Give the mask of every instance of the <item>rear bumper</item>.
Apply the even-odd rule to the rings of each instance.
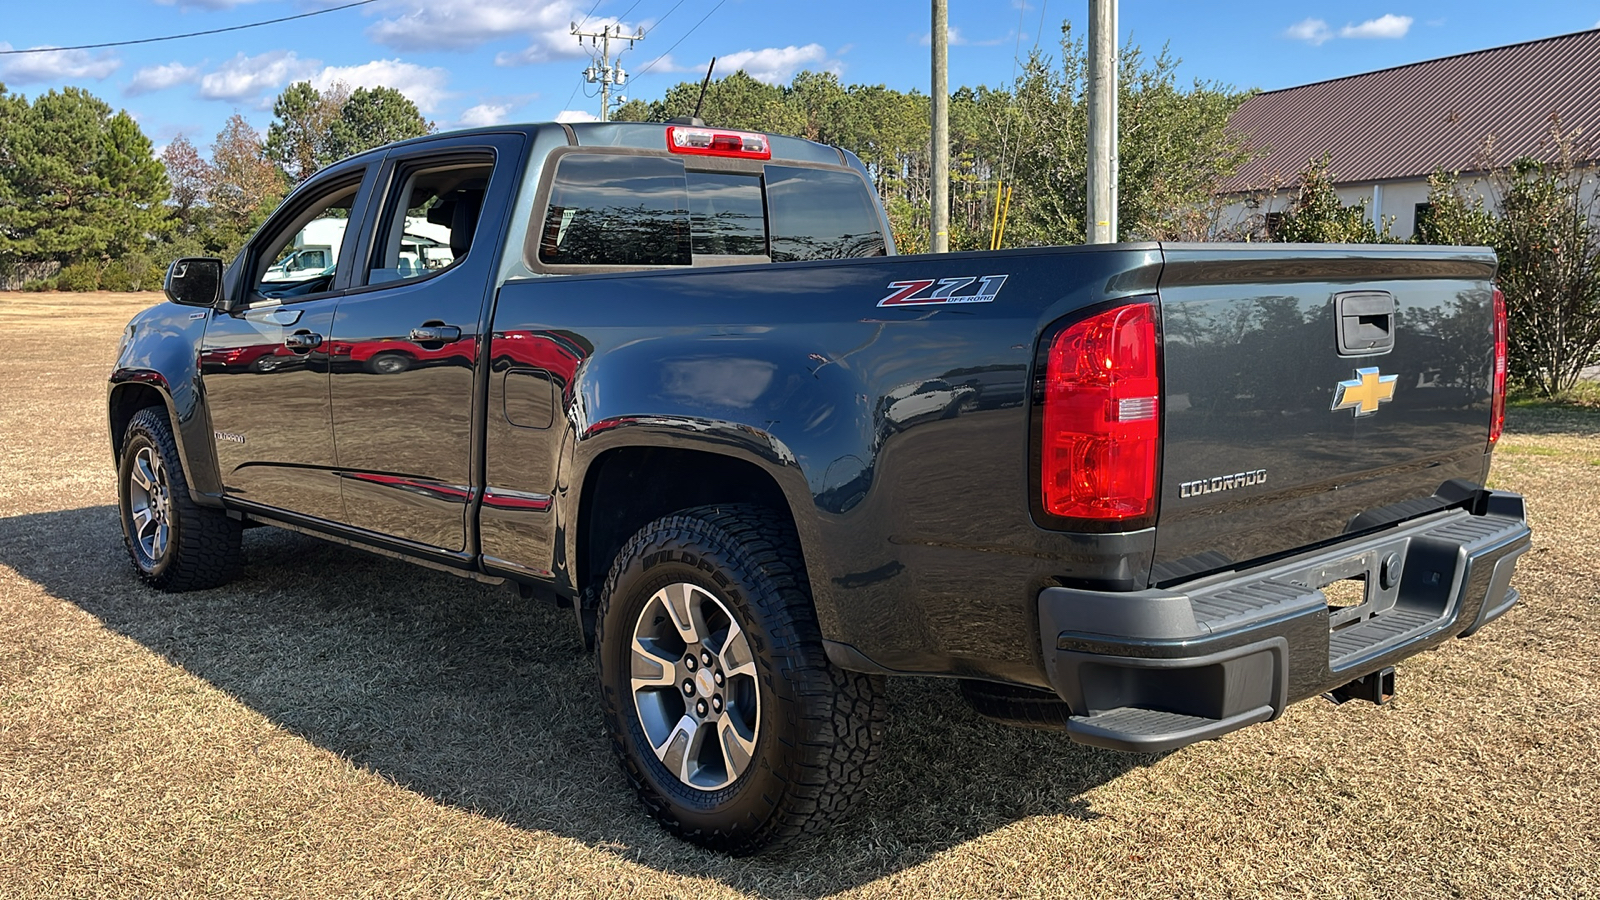
[[[1280,716],[1289,703],[1326,692],[1457,636],[1465,637],[1508,610],[1519,597],[1509,585],[1516,560],[1531,544],[1520,495],[1485,491],[1473,512],[1450,509],[1384,531],[1250,570],[1223,573],[1167,589],[1115,593],[1049,587],[1038,596],[1040,631],[1050,683],[1074,713],[1067,727],[1074,741],[1113,749],[1146,752],[1168,750]],[[1366,602],[1331,633],[1327,598],[1318,587],[1349,577],[1366,579]]]

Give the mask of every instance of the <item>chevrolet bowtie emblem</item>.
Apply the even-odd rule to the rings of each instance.
[[[1338,382],[1331,410],[1353,409],[1356,417],[1371,415],[1377,412],[1380,404],[1394,399],[1397,375],[1381,375],[1378,367],[1355,369],[1355,379]]]

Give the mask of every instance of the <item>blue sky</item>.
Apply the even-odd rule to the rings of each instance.
[[[394,86],[407,93],[440,128],[593,115],[599,103],[581,77],[589,55],[567,31],[575,19],[591,31],[613,21],[648,35],[621,59],[632,78],[624,93],[651,100],[677,81],[697,79],[713,55],[720,75],[741,66],[762,81],[785,82],[802,68],[834,70],[843,80],[927,91],[929,4],[923,0],[807,0],[803,3],[743,0],[378,0],[365,6],[294,22],[212,36],[104,50],[0,56],[0,83],[29,96],[69,84],[82,86],[135,116],[159,148],[181,132],[205,148],[231,112],[238,111],[260,129],[270,121],[270,101],[291,80]],[[1165,42],[1182,61],[1181,76],[1270,89],[1596,27],[1600,22],[1600,2],[1546,2],[1306,0],[1296,3],[1127,0],[1121,4],[1121,35],[1152,51]],[[73,45],[231,26],[336,5],[345,0],[11,0],[0,25],[0,49]],[[1009,84],[1018,48],[1023,56],[1037,43],[1054,50],[1063,19],[1084,28],[1086,0],[950,0],[951,85]]]

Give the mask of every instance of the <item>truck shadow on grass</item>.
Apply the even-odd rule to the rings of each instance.
[[[112,506],[0,518],[0,562],[292,732],[424,796],[528,829],[562,834],[667,873],[716,879],[734,888],[764,895],[818,894],[850,888],[907,868],[945,849],[1031,816],[1093,817],[1083,793],[1155,759],[1074,746],[1062,734],[1017,730],[987,723],[968,711],[951,681],[896,679],[889,682],[891,719],[882,766],[856,811],[830,833],[784,853],[737,861],[701,851],[669,837],[642,813],[617,768],[602,729],[592,658],[581,650],[569,612],[487,586],[271,528],[246,532],[246,575],[232,586],[184,595],[165,595],[137,584],[124,557]]]

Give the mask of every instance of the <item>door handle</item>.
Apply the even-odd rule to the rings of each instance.
[[[285,336],[284,345],[288,348],[295,351],[308,351],[316,348],[322,344],[324,336],[306,331],[301,331]]]
[[[439,323],[428,323],[410,330],[409,339],[416,343],[444,343],[459,340],[461,336],[461,331],[460,327]]]
[[[1340,356],[1354,356],[1378,354],[1390,351],[1394,347],[1397,304],[1392,294],[1379,291],[1364,291],[1339,294],[1334,298],[1338,323],[1337,343]]]

